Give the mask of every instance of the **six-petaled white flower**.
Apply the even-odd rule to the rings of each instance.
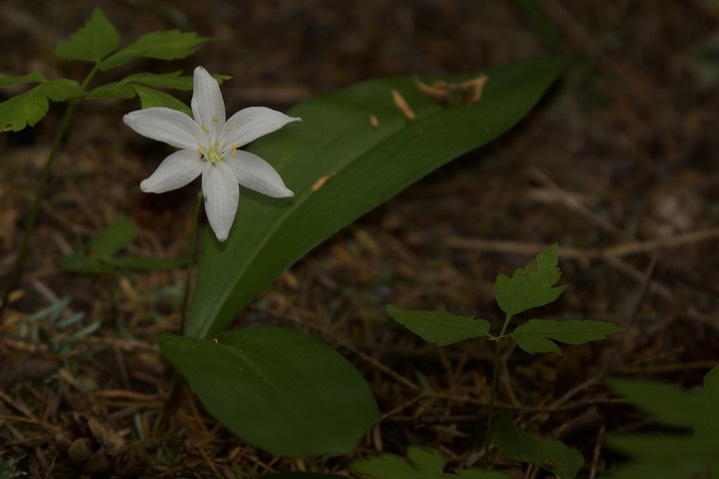
[[[140,188],[145,192],[162,193],[183,187],[202,174],[202,188],[208,221],[219,241],[226,240],[234,220],[239,200],[239,185],[275,198],[290,197],[294,195],[271,165],[261,158],[239,148],[262,136],[278,130],[288,123],[301,120],[265,107],[251,107],[243,109],[226,119],[224,103],[217,81],[201,66],[194,70],[194,86],[191,104],[194,120],[184,113],[169,108],[153,107],[129,113],[123,117],[124,123],[143,136],[163,142],[180,149],[166,158],[151,176],[141,182]]]

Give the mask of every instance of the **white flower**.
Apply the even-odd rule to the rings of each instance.
[[[235,216],[239,199],[239,185],[276,198],[294,196],[272,166],[260,157],[238,149],[256,139],[279,129],[288,123],[301,120],[264,107],[249,107],[239,111],[226,120],[224,103],[217,81],[201,66],[194,70],[194,89],[191,104],[194,120],[184,113],[169,108],[153,107],[129,113],[123,116],[124,123],[143,136],[163,142],[180,149],[166,158],[151,176],[140,183],[143,192],[162,193],[183,187],[202,174],[202,188],[208,220],[219,241],[226,241]]]

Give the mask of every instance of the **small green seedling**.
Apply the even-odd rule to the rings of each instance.
[[[83,250],[62,257],[60,263],[63,268],[72,272],[84,274],[104,274],[121,273],[131,271],[148,271],[178,267],[186,264],[186,259],[168,259],[145,257],[119,253],[128,246],[136,239],[137,233],[136,225],[128,217],[120,217],[108,227],[94,235]]]
[[[486,442],[493,441],[494,445],[508,457],[518,461],[530,463],[553,472],[563,479],[572,479],[584,462],[577,450],[571,450],[559,441],[538,438],[525,431],[513,429],[510,418],[503,415],[496,429],[491,428],[496,390],[498,366],[502,344],[508,340],[514,340],[521,349],[530,354],[546,352],[562,353],[557,343],[580,344],[603,339],[621,329],[608,322],[584,320],[531,319],[508,333],[508,329],[511,319],[517,314],[551,303],[557,299],[566,286],[555,286],[561,274],[558,265],[558,246],[554,244],[545,249],[524,267],[518,268],[511,278],[501,273],[497,278],[493,290],[498,304],[506,316],[499,335],[491,335],[489,320],[440,312],[406,310],[392,306],[387,306],[388,313],[393,319],[432,344],[445,346],[469,339],[484,337],[496,342],[496,347]],[[489,456],[485,455],[485,466]]]

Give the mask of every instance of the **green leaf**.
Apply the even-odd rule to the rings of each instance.
[[[497,471],[487,471],[475,469],[460,470],[453,474],[443,472],[446,460],[440,453],[432,449],[415,446],[408,446],[406,459],[393,454],[383,454],[374,458],[351,462],[350,469],[355,473],[375,479],[438,479],[442,478],[451,479],[511,479],[512,475]]]
[[[490,323],[486,320],[444,312],[406,310],[389,305],[385,308],[389,315],[395,320],[426,341],[439,346],[444,346],[456,343],[467,339],[479,337],[489,337]]]
[[[85,91],[76,81],[62,78],[64,79],[59,79],[51,80],[41,85],[40,86],[49,99],[56,101],[64,101],[70,99],[81,97],[85,95]]]
[[[656,432],[641,434],[617,434],[608,436],[606,442],[608,446],[628,456],[629,460],[610,475],[612,479],[647,478],[672,479],[693,478],[702,473],[719,470],[719,418],[716,413],[719,402],[719,392],[713,385],[716,367],[705,376],[705,386],[689,390],[670,384],[654,381],[619,379],[611,379],[608,384],[637,407],[647,413],[659,424],[675,428],[684,428],[687,432]]]
[[[171,108],[185,113],[192,116],[192,111],[186,104],[174,97],[166,93],[147,87],[139,85],[132,85],[132,87],[140,98],[142,108],[157,107],[162,107]]]
[[[440,477],[444,468],[445,460],[436,450],[414,446],[409,446],[407,450],[407,459],[391,454],[383,454],[374,458],[354,462],[350,464],[350,469],[356,473],[378,479],[435,479]]]
[[[61,40],[55,49],[55,53],[62,58],[70,60],[78,60],[96,63],[100,62],[103,58],[114,51],[117,47],[121,38],[113,25],[99,8],[95,8],[92,13],[88,21],[72,35],[69,40]]]
[[[19,131],[28,126],[33,126],[43,118],[48,111],[49,107],[48,99],[60,101],[84,95],[84,91],[76,82],[66,79],[57,79],[40,84],[1,103],[0,104],[0,132],[9,131]]]
[[[719,440],[719,419],[716,415],[717,404],[719,404],[719,394],[716,390],[701,388],[691,392],[674,385],[656,381],[621,379],[615,378],[607,381],[608,385],[617,392],[628,399],[635,405],[653,417],[658,423],[671,426],[702,429],[709,425],[717,430]]]
[[[171,335],[161,336],[160,345],[165,355],[187,380],[209,413],[240,438],[275,455],[298,457],[351,451],[361,437],[378,418],[378,409],[366,383],[357,370],[340,354],[320,341],[286,329],[262,327],[221,333],[215,340],[203,340]]]
[[[608,436],[606,442],[609,447],[630,457],[630,461],[619,466],[608,478],[613,479],[696,479],[700,473],[705,473],[714,468],[719,467],[719,438],[716,433],[712,441],[703,440],[696,436],[672,434],[625,434]]]
[[[608,322],[585,320],[554,320],[532,319],[518,327],[509,335],[516,341],[518,346],[529,354],[551,352],[561,354],[561,350],[554,341],[575,345],[603,339],[609,335],[617,332],[622,329]]]
[[[567,285],[554,287],[561,274],[557,266],[558,260],[558,244],[553,244],[540,253],[524,267],[516,270],[511,278],[503,274],[498,275],[493,288],[498,305],[509,317],[529,309],[545,305],[554,301],[562,292]]]
[[[512,424],[511,412],[505,411],[501,414],[491,438],[494,444],[503,454],[512,460],[529,463],[558,475],[562,479],[573,479],[584,464],[584,460],[581,454],[577,450],[569,448],[561,441],[550,438],[542,438],[523,430],[515,430]]]
[[[128,217],[120,217],[105,229],[97,233],[90,241],[88,247],[88,253],[80,252],[63,256],[60,261],[62,267],[69,271],[84,274],[106,274],[130,271],[144,271],[164,269],[176,267],[186,264],[187,259],[175,259],[145,258],[134,256],[124,256],[116,257],[116,254],[133,242],[137,235],[137,227]]]
[[[243,189],[235,224],[228,240],[220,245],[208,230],[204,240],[187,333],[192,336],[206,337],[224,329],[235,316],[264,286],[321,241],[445,163],[487,143],[513,127],[532,107],[563,69],[563,63],[556,59],[520,62],[492,69],[480,102],[472,105],[443,105],[423,95],[410,77],[372,80],[301,103],[290,111],[290,115],[302,117],[304,122],[289,125],[272,135],[255,142],[249,150],[272,163],[295,194],[294,199],[274,200]],[[415,121],[408,121],[392,101],[392,90],[400,91],[415,113]],[[379,120],[376,129],[370,122],[371,114]]]
[[[13,76],[0,73],[0,88],[2,88],[14,85],[35,82],[42,82],[47,81],[46,77],[37,71],[34,71],[29,74],[22,76]]]
[[[708,372],[704,377],[703,381],[705,389],[707,393],[719,397],[719,365],[717,365]]]
[[[169,30],[171,31],[153,32],[144,35],[133,43],[107,58],[100,65],[100,69],[104,70],[123,65],[132,60],[140,57],[144,57],[165,60],[179,59],[191,55],[204,43],[212,39],[205,37],[199,37],[193,32],[184,32],[177,30]]]
[[[34,126],[38,121],[44,117],[48,110],[49,106],[47,98],[42,84],[0,103],[0,132],[11,131],[16,132],[23,129],[27,126]]]
[[[111,225],[97,233],[90,242],[91,254],[99,256],[111,257],[134,241],[137,235],[137,228],[132,220],[126,217],[121,216],[112,223]]]
[[[511,475],[513,474],[497,471],[491,471],[476,469],[468,469],[456,471],[454,475],[445,474],[443,477],[447,479],[455,478],[456,479],[512,479],[516,476]]]
[[[261,476],[264,479],[347,479],[347,476],[341,475],[319,473],[307,472],[281,472]]]
[[[87,97],[89,99],[114,98],[131,99],[136,96],[136,90],[130,85],[120,81],[106,84],[93,89],[88,92]]]
[[[122,79],[121,82],[126,83],[137,83],[158,88],[169,88],[187,91],[192,90],[193,86],[193,76],[181,76],[182,72],[178,71],[169,73],[159,74],[148,73],[144,72],[130,75]]]

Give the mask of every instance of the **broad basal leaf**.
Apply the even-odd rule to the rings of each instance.
[[[526,310],[548,304],[556,300],[566,286],[554,286],[559,279],[561,273],[557,266],[558,260],[558,244],[553,244],[539,254],[523,268],[518,268],[511,278],[503,274],[498,275],[493,288],[497,303],[508,316],[512,316]]]
[[[444,346],[456,343],[467,339],[479,337],[489,337],[490,323],[486,320],[473,317],[461,316],[446,312],[406,310],[389,305],[386,308],[388,313],[392,318],[429,343]]]
[[[237,436],[275,455],[295,457],[349,452],[378,417],[378,409],[366,383],[357,370],[341,355],[320,341],[289,330],[277,328],[252,328],[224,333],[210,341],[171,335],[162,336],[160,345],[165,355],[187,380],[210,414]]]
[[[184,32],[177,30],[168,30],[170,31],[151,32],[141,37],[133,43],[107,58],[100,65],[100,69],[105,70],[122,65],[136,58],[143,57],[165,60],[179,59],[191,55],[204,43],[210,40],[210,38],[200,37],[194,32]]]
[[[561,350],[554,341],[569,344],[581,344],[606,338],[610,334],[618,332],[622,329],[608,322],[585,320],[554,320],[532,319],[517,327],[510,335],[517,343],[519,347],[529,354],[551,352],[561,354]]]
[[[225,328],[265,285],[322,240],[440,166],[492,140],[514,126],[538,100],[564,67],[561,61],[554,59],[522,62],[489,70],[480,101],[472,105],[456,104],[444,105],[419,91],[414,77],[373,80],[304,102],[287,113],[303,118],[302,123],[294,123],[252,145],[249,150],[272,163],[295,195],[292,200],[283,201],[268,199],[244,189],[234,225],[228,240],[221,244],[209,233],[205,236],[187,334],[204,338]],[[393,91],[397,91],[413,111],[414,120],[408,120],[408,115],[393,98]]]
[[[501,414],[491,438],[495,446],[506,456],[512,460],[529,463],[558,475],[562,479],[573,479],[584,464],[584,459],[579,451],[568,448],[563,442],[550,438],[542,438],[524,430],[515,430],[512,424],[511,414],[506,411]]]
[[[117,47],[121,38],[113,25],[99,8],[95,8],[87,22],[72,35],[69,40],[63,40],[59,42],[55,50],[56,55],[66,59],[86,61],[95,63],[99,62],[106,56],[114,51]]]

